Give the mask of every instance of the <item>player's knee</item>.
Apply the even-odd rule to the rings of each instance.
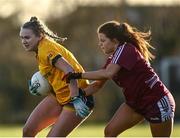
[[[36,134],[35,130],[32,129],[32,128],[25,126],[23,128],[23,137],[34,137]]]

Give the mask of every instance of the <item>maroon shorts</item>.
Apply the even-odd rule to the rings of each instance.
[[[169,119],[174,118],[175,106],[175,102],[173,97],[170,92],[169,94],[168,92],[168,94],[164,96],[159,100],[153,104],[151,104],[147,105],[145,109],[140,111],[136,111],[138,112],[144,116],[146,120],[147,120],[152,123],[159,123],[164,122]]]

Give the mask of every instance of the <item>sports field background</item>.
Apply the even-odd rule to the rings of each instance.
[[[73,53],[79,62],[88,71],[90,71],[101,68],[104,64],[104,56],[99,47],[98,48],[97,31],[97,27],[106,21],[113,20],[117,20],[121,22],[127,22],[131,25],[135,26],[138,30],[145,31],[151,30],[152,34],[152,39],[150,42],[155,49],[153,52],[157,58],[152,61],[152,65],[162,80],[172,93],[176,101],[175,124],[172,137],[180,137],[180,63],[180,41],[179,37],[180,23],[180,0],[156,0],[156,2],[162,2],[162,5],[154,5],[155,0],[133,0],[134,3],[135,1],[149,2],[149,5],[132,5],[132,0],[115,0],[119,3],[110,4],[113,0],[40,0],[0,0],[0,78],[0,137],[22,137],[22,128],[27,118],[36,106],[44,97],[35,97],[29,93],[27,81],[31,78],[32,74],[38,70],[36,61],[34,55],[24,51],[19,36],[19,32],[20,28],[24,22],[29,20],[31,16],[36,16],[44,21],[46,25],[61,37],[68,37],[67,41],[62,44]],[[81,126],[71,133],[70,137],[103,137],[105,124],[97,124],[100,122],[106,123],[106,120],[110,120],[117,109],[124,100],[123,94],[117,85],[110,80],[95,96],[95,106],[94,113]],[[151,135],[149,127],[146,122],[131,128],[119,136],[124,137],[150,137]],[[48,128],[39,133],[37,137],[45,137],[50,129]],[[170,5],[165,1],[171,1],[172,5]],[[100,4],[95,4],[95,2],[103,2]],[[85,1],[89,1],[89,3],[84,3]]]
[[[82,123],[82,125],[71,133],[69,137],[103,137],[103,132],[105,124],[96,124],[98,125],[92,124],[88,124],[83,125]],[[126,131],[122,134],[119,136],[124,137],[151,137],[151,135],[150,130],[148,125],[138,125]],[[6,126],[1,125],[0,128],[0,137],[21,137],[22,135],[22,126],[12,126],[4,125]],[[172,137],[180,137],[180,124],[175,124],[174,129],[172,135]],[[49,130],[49,128],[46,129],[40,133],[39,133],[37,137],[45,137]]]

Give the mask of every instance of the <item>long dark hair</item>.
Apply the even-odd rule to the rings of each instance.
[[[22,28],[27,28],[32,30],[36,36],[38,36],[42,35],[50,38],[58,42],[63,42],[67,39],[66,37],[64,38],[58,36],[54,33],[41,21],[36,17],[31,17],[30,20],[22,25]]]
[[[105,34],[108,38],[112,40],[113,39],[117,39],[121,45],[122,44],[125,42],[133,44],[140,52],[142,54],[146,61],[149,61],[155,58],[155,56],[149,51],[150,47],[152,49],[154,49],[154,47],[150,45],[148,41],[150,40],[151,35],[151,31],[145,32],[141,32],[136,29],[136,28],[131,26],[127,23],[120,23],[116,21],[108,21],[110,22],[106,22],[98,27],[97,32],[97,33],[101,33]]]

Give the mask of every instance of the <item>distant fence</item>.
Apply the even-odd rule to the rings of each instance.
[[[169,89],[174,93],[179,94],[180,96],[180,57],[167,57],[169,58],[165,58],[161,61],[160,66],[160,75],[162,80],[167,87]]]
[[[161,60],[159,68],[159,72],[160,72],[161,79],[168,89],[170,90],[174,97],[176,104],[175,121],[176,123],[180,121],[180,108],[179,110],[180,104],[180,99],[179,101],[180,97],[180,57],[170,57],[166,58],[163,58],[165,59]]]

